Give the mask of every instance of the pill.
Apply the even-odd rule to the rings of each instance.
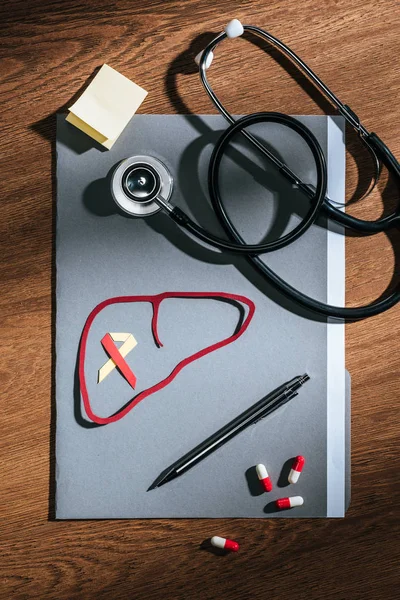
[[[300,496],[292,496],[294,497],[289,497],[277,499],[276,502],[276,507],[280,510],[288,509],[291,508],[303,505],[304,501],[302,497]]]
[[[256,464],[256,470],[258,478],[264,490],[264,491],[269,492],[272,490],[272,482],[268,474],[266,467],[262,464],[258,464],[257,466]]]
[[[233,552],[237,552],[239,549],[239,544],[236,542],[232,540],[223,538],[218,536],[213,536],[211,539],[211,544],[215,547],[221,549],[228,550]]]
[[[293,484],[297,482],[303,469],[305,463],[305,459],[303,456],[299,455],[294,459],[288,478],[289,482]]]

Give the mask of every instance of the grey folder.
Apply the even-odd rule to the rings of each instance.
[[[327,324],[288,304],[254,272],[245,260],[207,248],[190,238],[162,213],[145,220],[130,218],[118,211],[110,196],[110,175],[120,159],[137,154],[150,154],[161,159],[172,171],[176,183],[172,201],[192,214],[201,224],[221,234],[209,203],[207,191],[207,164],[215,141],[226,124],[220,116],[136,115],[111,152],[103,151],[59,115],[57,123],[57,224],[56,247],[57,285],[56,346],[56,518],[265,517],[307,517],[342,516],[349,501],[349,378],[345,404],[343,324]],[[187,366],[167,388],[143,400],[119,422],[97,427],[88,420],[81,403],[77,373],[77,355],[81,331],[91,310],[102,300],[119,295],[155,294],[166,291],[222,291],[245,295],[255,302],[256,313],[246,333],[239,340]],[[148,303],[111,305],[97,316],[89,334],[85,371],[92,405],[98,415],[110,415],[130,400],[134,392],[116,369],[98,385],[96,374],[107,358],[99,340],[108,332],[131,332],[139,343],[125,358],[138,378],[137,392],[164,378],[182,358],[233,333],[240,316],[238,307],[215,300],[174,299],[162,302],[159,318],[159,332],[164,348],[156,348],[150,331],[151,307]],[[308,206],[298,192],[285,182],[244,141],[237,139],[222,164],[221,186],[230,213],[249,242],[263,237],[271,220],[270,236],[278,235],[297,222]],[[291,246],[262,257],[296,287],[324,301],[344,280],[344,255],[333,264],[336,254],[328,249],[333,240],[343,249],[342,235],[329,233],[322,220]],[[305,371],[312,377],[293,400],[270,417],[247,429],[184,475],[159,489],[146,490],[165,468],[278,385]],[[340,197],[344,176],[343,119],[323,117],[299,117],[315,133],[328,159],[329,176]],[[269,143],[310,184],[316,179],[310,153],[291,132],[260,126],[251,130]],[[289,458],[302,453],[308,461],[297,485],[288,486],[284,478]],[[275,486],[270,494],[261,494],[254,477],[254,464],[265,463]],[[272,503],[277,497],[302,494],[305,506],[277,514]]]

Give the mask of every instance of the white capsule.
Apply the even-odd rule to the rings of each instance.
[[[210,66],[213,60],[214,56],[212,51],[211,50],[208,54],[206,61],[205,67],[207,70]],[[198,66],[200,63],[201,58],[203,54],[204,50],[200,52],[199,52],[195,58],[195,61]]]
[[[303,456],[299,455],[294,459],[291,470],[288,477],[289,483],[293,484],[297,482],[304,467],[305,462],[305,458]]]
[[[244,31],[243,25],[241,23],[238,19],[233,19],[228,23],[224,29],[225,32],[228,38],[234,38],[238,37],[242,35]]]
[[[259,480],[264,479],[268,477],[268,473],[266,468],[265,465],[261,464],[257,464],[256,466],[256,470]]]
[[[233,552],[237,552],[239,549],[239,544],[236,542],[232,540],[223,538],[218,536],[213,536],[210,541],[213,546],[220,549],[228,550]]]
[[[304,503],[304,499],[300,496],[292,496],[294,497],[289,497],[281,498],[276,500],[276,506],[279,510],[283,510],[288,509],[299,506],[302,506]]]
[[[290,498],[290,504],[291,508],[299,506],[301,506],[304,504],[304,500],[303,497],[299,496],[295,496]]]
[[[291,469],[288,479],[289,482],[293,484],[297,483],[298,480],[300,476],[300,472],[293,469]]]
[[[257,466],[256,464],[256,470],[258,478],[264,490],[264,491],[269,492],[272,490],[272,483],[267,471],[266,467],[262,464],[258,464]]]

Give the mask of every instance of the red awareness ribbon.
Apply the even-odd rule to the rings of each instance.
[[[137,404],[145,398],[163,389],[175,379],[178,374],[184,367],[210,353],[232,343],[242,336],[248,327],[253,317],[255,310],[255,305],[250,299],[244,296],[222,292],[165,292],[157,295],[119,296],[105,300],[96,306],[89,315],[84,326],[79,347],[78,367],[80,388],[84,409],[89,419],[98,425],[104,425],[118,421],[128,414]],[[178,363],[166,378],[139,393],[115,413],[107,417],[101,417],[94,412],[91,405],[87,388],[85,374],[85,359],[88,337],[92,323],[98,314],[106,307],[115,304],[148,302],[152,304],[153,314],[151,325],[153,335],[157,346],[162,347],[158,332],[158,317],[160,305],[163,300],[169,298],[191,298],[216,299],[221,298],[235,301],[246,305],[249,309],[247,315],[240,326],[234,334],[187,357]]]
[[[109,333],[108,333],[102,338],[101,342],[109,357],[113,360],[117,367],[133,389],[135,389],[137,380],[136,376],[134,375],[125,359],[121,354],[118,348],[115,344]]]

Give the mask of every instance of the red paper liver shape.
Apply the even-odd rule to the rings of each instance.
[[[89,419],[95,423],[101,425],[112,423],[121,419],[137,405],[143,399],[164,388],[175,379],[178,374],[184,367],[206,355],[235,341],[246,331],[254,315],[255,305],[250,299],[244,296],[222,292],[166,292],[156,295],[123,296],[111,298],[103,301],[94,308],[88,317],[82,333],[79,349],[79,380],[81,394],[85,411]],[[179,362],[168,376],[156,384],[142,391],[120,410],[106,418],[96,415],[92,408],[88,394],[85,376],[85,360],[87,341],[91,326],[96,316],[105,308],[113,304],[148,302],[152,304],[153,314],[151,325],[152,331],[156,343],[160,348],[162,345],[157,330],[159,308],[162,301],[168,298],[201,298],[205,299],[220,298],[236,301],[247,305],[249,311],[238,331],[234,334],[191,355]]]

